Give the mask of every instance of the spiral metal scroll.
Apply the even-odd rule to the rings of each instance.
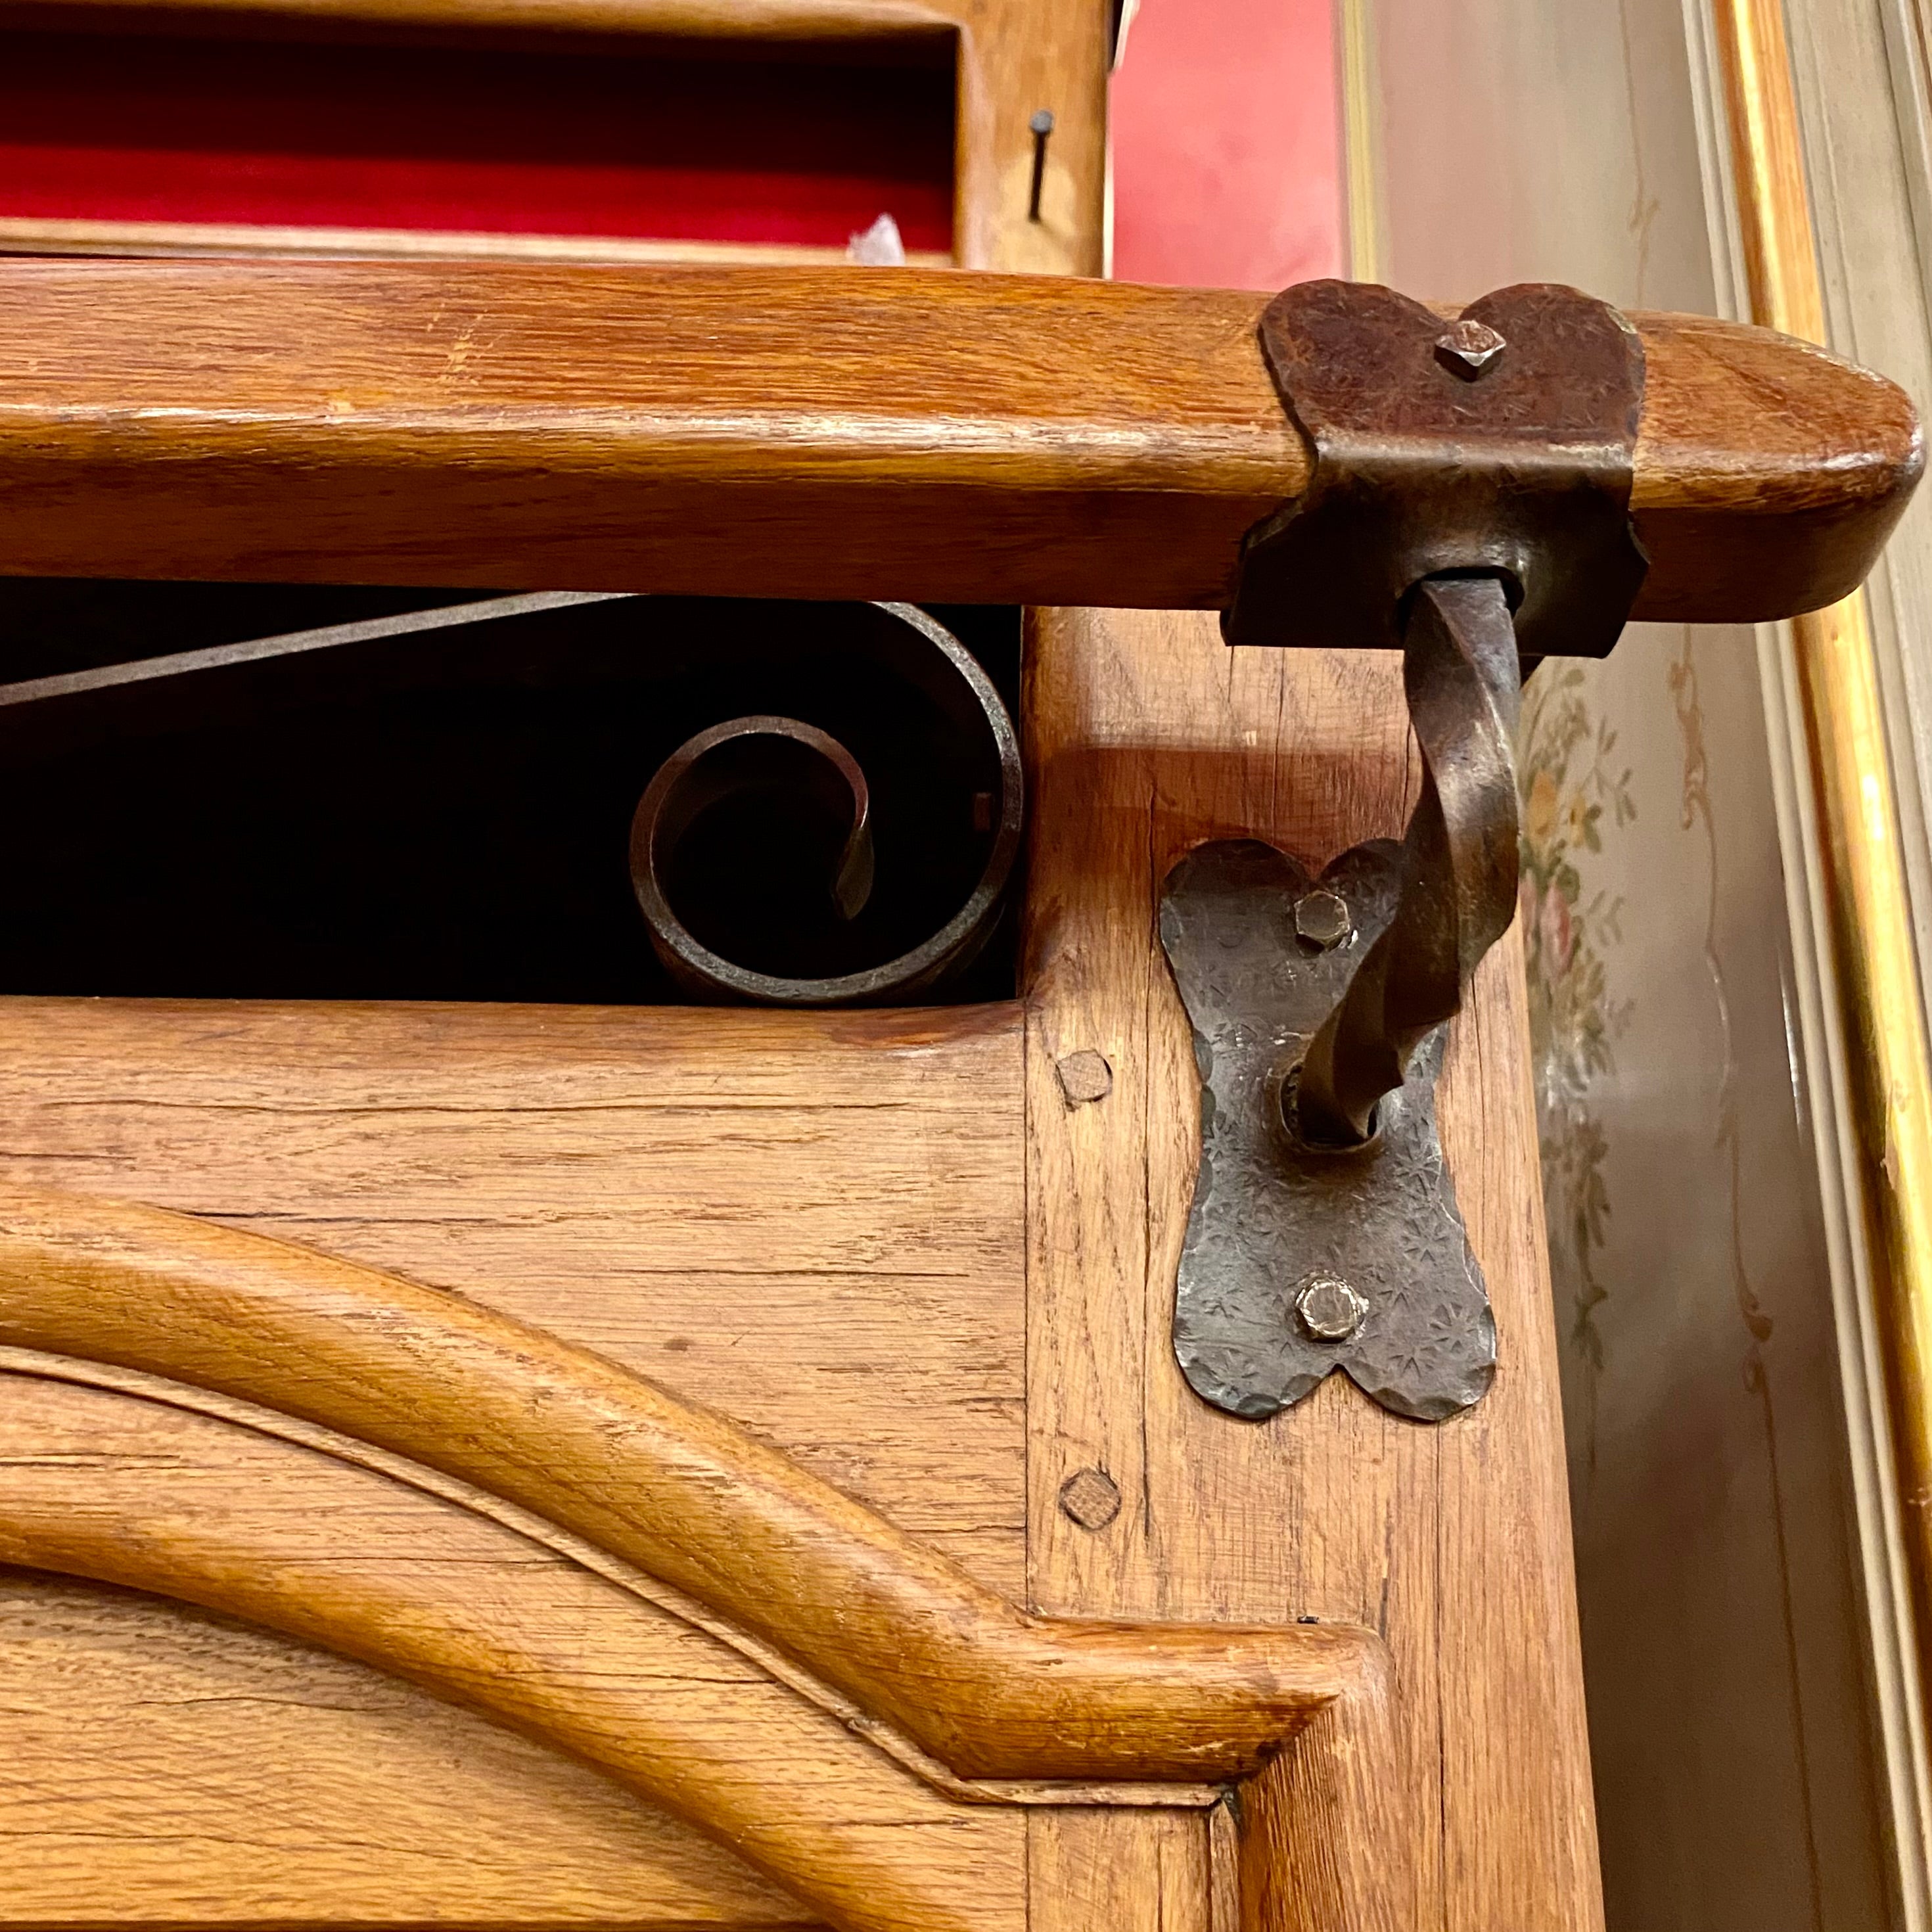
[[[1508,927],[1516,904],[1519,860],[1516,784],[1511,747],[1520,702],[1519,653],[1504,579],[1486,574],[1426,579],[1414,589],[1407,608],[1403,634],[1405,692],[1423,760],[1423,788],[1401,844],[1400,896],[1393,920],[1371,946],[1304,1058],[1294,1098],[1294,1129],[1306,1144],[1347,1148],[1373,1138],[1378,1102],[1402,1085],[1413,1052],[1427,1034],[1456,1013],[1478,962]]]
[[[664,882],[664,860],[705,808],[734,794],[765,792],[788,803],[817,802],[830,819],[844,819],[849,828],[832,860],[826,895],[838,918],[849,922],[862,910],[873,891],[875,861],[870,824],[870,791],[864,772],[845,747],[828,734],[795,718],[759,714],[728,721],[693,736],[658,769],[638,806],[631,831],[631,863],[634,888],[650,928],[653,949],[674,981],[701,997],[758,998],[764,980],[701,945],[672,908]]]

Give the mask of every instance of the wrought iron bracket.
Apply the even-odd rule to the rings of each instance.
[[[1619,634],[1647,568],[1628,513],[1644,370],[1639,338],[1613,309],[1568,288],[1527,284],[1487,296],[1452,322],[1384,287],[1320,281],[1287,290],[1263,314],[1260,340],[1286,406],[1310,447],[1312,478],[1302,497],[1250,533],[1224,632],[1232,644],[1400,648],[1424,782],[1402,841],[1355,848],[1316,879],[1288,856],[1247,842],[1201,848],[1168,877],[1160,934],[1195,1032],[1203,1081],[1203,1156],[1178,1280],[1175,1343],[1185,1373],[1204,1399],[1244,1417],[1274,1413],[1338,1366],[1397,1413],[1438,1420],[1479,1399],[1494,1371],[1495,1326],[1442,1156],[1432,1106],[1445,1024],[1516,908],[1518,825],[1512,739],[1522,664],[1544,654],[1603,655]]]

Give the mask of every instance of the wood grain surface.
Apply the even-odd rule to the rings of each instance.
[[[1226,1628],[1043,1620],[1026,1615],[931,1550],[738,1428],[598,1356],[450,1295],[320,1254],[152,1208],[67,1193],[0,1192],[0,1342],[154,1374],[323,1426],[477,1486],[632,1564],[783,1654],[965,1778],[1198,1782],[1244,1775],[1357,1677],[1378,1641],[1353,1628]]]
[[[1224,603],[1244,532],[1304,487],[1307,458],[1264,369],[1253,332],[1264,296],[918,271],[19,260],[0,264],[0,568],[13,573],[257,578],[1168,607]],[[1808,346],[1707,319],[1640,316],[1649,370],[1632,508],[1653,563],[1637,614],[1676,620],[1766,618],[1830,602],[1860,580],[1902,506],[1922,460],[1912,408],[1895,387]]]
[[[954,250],[961,268],[1094,278],[1105,273],[1105,242],[1100,213],[1106,188],[1107,70],[1114,11],[1108,0],[934,0],[957,20],[959,32]],[[1029,214],[1034,146],[1029,122],[1041,109],[1053,114],[1037,220]]]
[[[776,1442],[1013,1598],[1022,1594],[1022,1044],[1018,1010],[832,1016],[13,999],[0,1004],[0,1089],[9,1117],[0,1172],[20,1180],[164,1202],[223,1225],[280,1233],[451,1287],[654,1372]],[[279,1791],[302,1764],[340,1762],[292,1696],[268,1732],[224,1678],[143,1744],[87,1818],[71,1858],[50,1852],[39,1890],[0,1891],[0,1922],[31,1922],[40,1902],[88,1893],[124,1899],[128,1919],[176,1924],[176,1906],[216,1890],[259,1826],[231,1816],[215,1843],[169,1852],[182,1831],[181,1766],[192,1762],[209,1822],[257,1778]],[[233,1917],[351,1922],[392,1883],[398,1900],[442,1900],[440,1922],[466,1922],[492,1880],[466,1862],[440,1880],[400,1823],[382,1828],[360,1808],[345,1769],[290,1834],[319,1846],[234,1889]],[[1086,1809],[1038,1846],[1031,1906],[1042,1922],[1088,1927],[1095,1904],[1144,1916],[1202,1892],[1208,1844],[1198,1816]],[[579,1874],[536,1858],[527,1882],[500,1888],[501,1912],[526,1901],[530,1924],[653,1922],[651,1902],[686,1882],[654,1863],[667,1823],[647,1818],[635,1887],[618,1907],[594,1854]],[[98,1792],[96,1733],[65,1703],[21,1770],[25,1803]],[[35,1664],[60,1681],[88,1672],[88,1640],[70,1624],[44,1637]],[[272,1653],[334,1708],[331,1660]],[[719,1917],[739,1912],[743,1881],[712,1901]],[[543,1773],[529,1802],[547,1806],[558,1773]]]
[[[1024,1594],[1024,1186],[1021,1021],[1014,1009],[782,1016],[728,1010],[16,999],[0,1001],[0,1178],[143,1202],[312,1246],[455,1294],[589,1348],[736,1421],[1013,1600]]]
[[[713,1836],[848,1932],[1022,1926],[1021,1816],[942,1797],[726,1646],[610,1580],[486,1517],[374,1469],[140,1395],[40,1378],[10,1364],[0,1407],[0,1562],[104,1581],[195,1602],[372,1664],[568,1752]],[[0,1869],[0,1910],[10,1880]]]
[[[1318,866],[1355,842],[1399,834],[1415,789],[1396,664],[1337,655],[1228,652],[1202,616],[1042,611],[1032,620],[1025,712],[1034,790],[1028,926],[1030,1560],[1033,1600],[1050,1615],[1360,1623],[1386,1638],[1390,1668],[1334,1704],[1241,1793],[1243,1906],[1254,1932],[1598,1926],[1601,1922],[1550,1300],[1531,1097],[1520,945],[1513,933],[1491,952],[1452,1031],[1439,1109],[1455,1188],[1496,1310],[1500,1367],[1491,1393],[1454,1420],[1423,1426],[1384,1413],[1340,1376],[1268,1423],[1241,1422],[1198,1401],[1181,1379],[1170,1340],[1175,1274],[1199,1151],[1199,1090],[1188,1028],[1155,938],[1156,894],[1168,868],[1190,845],[1214,837],[1264,837]],[[1120,1492],[1118,1514],[1094,1528],[1060,1508],[1060,1488],[1081,1469],[1103,1470]],[[1105,1098],[1072,1105],[1056,1074],[1064,1057],[1102,1054],[1113,1076]],[[1072,1820],[1035,1816],[1035,1844],[1079,1828]]]
[[[502,259],[584,263],[614,262],[798,266],[843,264],[848,260],[844,247],[784,242],[695,242],[593,236],[160,221],[145,223],[0,216],[0,250],[27,255],[324,258],[476,260]],[[949,266],[950,258],[928,251],[908,250],[908,262],[928,268]]]
[[[364,1664],[172,1600],[37,1572],[0,1570],[0,1696],[7,1746],[0,1771],[0,1924],[73,1924],[83,1900],[90,1926],[368,1927],[440,1923],[494,1932],[532,1927],[765,1927],[800,1924],[808,1910],[712,1841],[572,1758]]]

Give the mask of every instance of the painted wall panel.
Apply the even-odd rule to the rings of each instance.
[[[1109,94],[1114,192],[1114,274],[1120,279],[1172,284],[1270,289],[1341,272],[1340,145],[1329,0],[1140,0]]]

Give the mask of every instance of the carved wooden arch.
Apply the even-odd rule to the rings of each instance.
[[[1018,1812],[948,1798],[730,1649],[548,1538],[354,1444],[154,1378],[10,1348],[0,1354],[0,1562],[84,1577],[189,1601],[351,1657],[562,1750],[714,1838],[845,1932],[1000,1932],[1024,1921],[1011,1844]]]
[[[202,1464],[230,1472],[220,1508],[184,1510],[167,1472],[137,1456],[94,1458],[114,1479],[76,1489],[48,1458],[0,1456],[0,1559],[174,1594],[352,1654],[557,1744],[732,1846],[788,1889],[851,1932],[996,1925],[1023,1908],[991,1879],[989,1843],[1021,1822],[1014,1806],[1066,1803],[1196,1807],[1272,1762],[1300,1788],[1314,1843],[1337,1754],[1352,1784],[1373,1766],[1342,1739],[1382,1706],[1381,1645],[1370,1633],[1334,1625],[1277,1629],[1070,1623],[1031,1616],[738,1428],[590,1352],[450,1295],[304,1250],[149,1208],[37,1190],[0,1193],[0,1364],[14,1390],[67,1384],[57,1405],[8,1400],[5,1437],[22,1448],[85,1411],[109,1440],[153,1430],[159,1413],[212,1445]],[[697,1682],[748,1714],[742,1751],[675,1722],[676,1702],[584,1691],[563,1646],[544,1659],[542,1618],[517,1582],[478,1605],[454,1587],[416,1588],[407,1540],[360,1567],[361,1586],[346,1594],[310,1561],[321,1508],[252,1515],[237,1477],[266,1454],[300,1462],[312,1485],[380,1484],[402,1521],[548,1547],[554,1561],[622,1605],[629,1646],[666,1658],[656,1687]],[[712,1660],[695,1671],[671,1654],[696,1642]]]
[[[315,1252],[152,1208],[17,1189],[0,1195],[0,1342],[143,1371],[293,1416],[416,1461],[518,1504],[657,1577],[786,1655],[966,1779],[1217,1781],[1247,1775],[1300,1724],[1355,1682],[1373,1638],[1344,1627],[1258,1628],[1056,1622],[1028,1616],[877,1515],[742,1431],[595,1354],[454,1296]]]

